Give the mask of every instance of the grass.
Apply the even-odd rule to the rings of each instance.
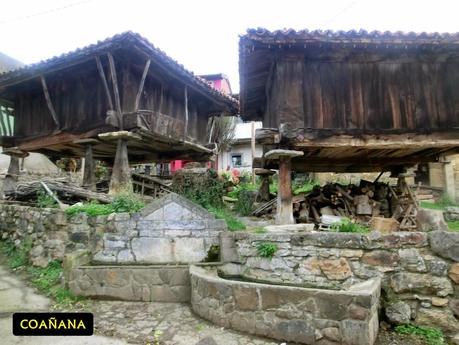
[[[343,220],[339,222],[334,224],[331,226],[331,230],[337,232],[360,233],[366,233],[370,231],[369,228],[353,222],[349,219],[343,219]]]
[[[76,302],[83,301],[83,298],[75,296],[68,290],[61,286],[61,279],[63,272],[61,261],[55,260],[49,262],[47,266],[43,268],[39,267],[35,267],[31,265],[28,259],[28,253],[31,248],[31,241],[26,239],[17,248],[12,242],[6,241],[0,241],[0,251],[7,256],[9,267],[14,270],[23,269],[28,275],[30,279],[30,283],[39,291],[55,301],[57,306],[68,306],[72,305]]]
[[[293,194],[296,195],[301,194],[299,193],[304,193],[306,194],[312,191],[316,186],[320,186],[320,183],[316,181],[312,180],[308,181],[306,181],[306,182],[300,185],[293,186]]]
[[[439,199],[433,203],[431,202],[422,201],[420,202],[420,206],[424,208],[431,209],[443,210],[447,207],[452,206],[459,206],[459,204],[450,199],[450,198],[447,194],[443,194],[440,199]]]
[[[395,333],[406,335],[412,335],[420,337],[425,341],[427,345],[447,345],[446,341],[445,341],[443,333],[439,330],[434,328],[420,326],[410,325],[403,325],[395,327]]]
[[[245,224],[240,221],[235,217],[227,210],[223,208],[210,207],[209,206],[208,211],[213,214],[216,218],[225,220],[227,224],[230,231],[234,231],[245,230],[246,228]]]
[[[459,231],[459,221],[447,221],[448,226],[449,230],[454,231]]]
[[[134,194],[120,194],[114,198],[113,202],[109,204],[100,204],[96,202],[92,202],[80,205],[76,205],[69,208],[65,211],[67,215],[72,216],[81,213],[85,213],[90,216],[107,215],[113,213],[119,213],[126,212],[133,213],[139,210],[144,207],[144,203]]]
[[[272,258],[277,251],[278,250],[278,246],[275,244],[274,243],[262,242],[257,245],[257,252],[259,256],[267,258]]]
[[[263,227],[260,227],[256,228],[252,231],[258,234],[263,234],[267,232],[267,230]]]

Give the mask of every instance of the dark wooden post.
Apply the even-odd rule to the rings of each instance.
[[[301,151],[286,150],[280,149],[276,149],[267,152],[264,157],[268,160],[279,160],[279,187],[277,199],[277,206],[276,223],[280,225],[290,224],[294,224],[292,199],[291,182],[291,159],[294,157],[301,156],[305,153]]]
[[[269,193],[270,178],[275,172],[271,170],[267,169],[258,168],[254,169],[254,174],[258,176],[260,176],[261,182],[259,190],[257,197],[257,200],[260,201],[265,202],[270,200],[270,191]]]
[[[10,156],[10,161],[7,173],[4,180],[3,187],[3,192],[15,191],[20,172],[20,168],[19,159],[28,156],[28,153],[21,150],[17,148],[9,148],[2,151],[2,153]]]

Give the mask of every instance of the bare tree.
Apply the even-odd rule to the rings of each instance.
[[[237,118],[233,116],[215,116],[209,119],[207,131],[209,134],[209,143],[215,143],[217,146],[217,154],[229,148],[234,141],[235,131],[237,120]]]

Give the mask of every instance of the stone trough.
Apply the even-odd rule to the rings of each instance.
[[[192,266],[190,267],[191,289],[191,303],[193,311],[202,317],[220,326],[256,335],[269,337],[274,339],[304,344],[324,344],[371,345],[375,342],[378,331],[378,312],[381,282],[378,277],[355,285],[346,290],[328,290],[264,284],[224,279],[218,276],[217,268],[225,273],[226,266]]]

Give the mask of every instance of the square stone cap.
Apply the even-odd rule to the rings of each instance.
[[[275,174],[276,172],[272,170],[268,169],[259,168],[255,168],[254,171],[255,174],[259,176],[266,175],[270,176]]]
[[[82,139],[78,139],[73,141],[74,144],[96,144],[100,143],[100,141],[94,138],[84,138]]]
[[[110,132],[102,133],[98,135],[99,139],[106,141],[114,141],[119,139],[130,140],[141,140],[142,138],[139,134],[127,131],[116,131],[114,132]]]
[[[13,147],[9,148],[4,148],[2,152],[2,154],[19,157],[19,158],[23,158],[28,156],[30,154],[27,152],[22,150],[17,147]]]
[[[265,153],[264,157],[268,159],[278,159],[281,157],[290,157],[290,158],[302,156],[304,155],[304,151],[291,150],[279,149],[275,149],[269,151]]]

